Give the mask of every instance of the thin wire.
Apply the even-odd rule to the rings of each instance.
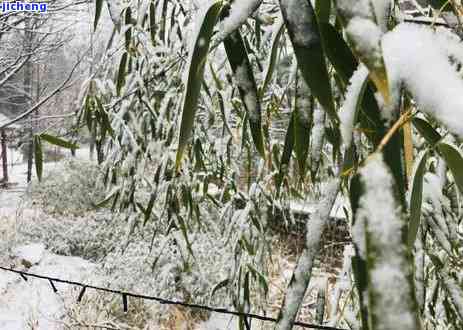
[[[77,286],[83,288],[79,296],[78,301],[82,300],[83,293],[86,289],[90,289],[121,295],[124,297],[130,297],[155,301],[165,305],[175,305],[193,309],[199,309],[212,312],[256,319],[269,322],[278,323],[277,319],[256,314],[233,311],[222,308],[217,308],[209,306],[196,304],[187,303],[180,301],[171,300],[158,297],[144,295],[106,288],[90,285],[74,281],[70,281],[61,279],[12,269],[0,266],[0,270],[11,272],[18,274],[23,278],[27,280],[25,277],[27,276],[50,281],[50,283],[54,282],[67,284]],[[331,330],[347,330],[328,326],[318,325],[295,321],[292,325],[310,329]]]

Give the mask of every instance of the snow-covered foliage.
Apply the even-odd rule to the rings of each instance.
[[[449,130],[461,137],[463,136],[463,114],[462,110],[463,100],[461,92],[463,88],[463,81],[450,61],[450,57],[461,63],[462,58],[463,44],[447,31],[434,31],[428,27],[423,27],[410,24],[401,24],[385,36],[383,42],[383,48],[389,76],[391,87],[397,89],[404,85],[412,94],[420,109],[442,122]]]
[[[451,271],[461,254],[461,226],[457,220],[462,203],[448,192],[460,197],[462,183],[458,153],[451,153],[440,145],[443,134],[462,136],[461,104],[463,48],[455,34],[448,29],[402,24],[391,10],[392,1],[338,0],[322,22],[320,2],[312,13],[298,11],[298,0],[288,2],[288,13],[295,23],[291,39],[285,34],[276,2],[248,1],[215,2],[194,1],[154,1],[154,8],[146,2],[128,1],[111,16],[120,27],[107,51],[113,59],[84,85],[81,122],[87,125],[103,155],[100,170],[105,196],[100,199],[118,215],[108,226],[115,226],[121,249],[107,250],[105,269],[119,279],[118,285],[128,287],[144,283],[144,289],[195,302],[204,302],[212,286],[219,285],[217,302],[246,312],[260,309],[250,302],[266,300],[272,248],[271,239],[281,226],[293,231],[295,222],[287,206],[311,199],[322,200],[306,222],[305,244],[284,301],[277,328],[289,329],[302,304],[330,209],[342,185],[345,199],[351,196],[351,211],[346,204],[345,218],[356,215],[351,235],[356,247],[354,260],[366,262],[366,269],[353,267],[353,276],[368,279],[364,289],[345,298],[338,289],[332,301],[346,300],[345,315],[329,314],[332,325],[377,324],[376,329],[416,329],[418,318],[426,325],[456,325],[461,305],[457,297],[461,280]],[[421,143],[406,142],[420,152],[426,150],[433,157],[445,157],[447,164],[436,171],[426,162],[423,177],[419,208],[422,215],[414,251],[404,241],[410,211],[403,195],[412,195],[415,182],[408,182],[402,164],[404,142],[396,133],[404,131]],[[304,43],[306,52],[326,66],[328,90],[299,94],[296,87],[298,64],[293,50]],[[324,95],[335,108],[328,118],[323,107],[311,98]],[[315,110],[303,116],[305,127],[290,113],[301,105]],[[221,42],[231,35],[243,40],[236,49],[223,48]],[[412,118],[417,131],[410,131],[407,115],[394,122],[402,114],[415,116],[418,111],[430,115]],[[359,173],[364,179],[364,191],[348,181]],[[427,285],[437,289],[434,302],[422,294]],[[154,282],[145,281],[142,274],[155,268]],[[423,273],[412,275],[410,264],[421,264]],[[308,159],[302,166],[292,166],[294,156]],[[342,278],[342,288],[352,284],[350,275]],[[257,150],[253,143],[256,136],[264,137]],[[421,282],[414,293],[412,279]],[[203,8],[215,8],[208,16]],[[442,290],[452,291],[448,300]],[[437,128],[433,118],[445,126]],[[120,259],[126,267],[118,268]],[[461,148],[456,139],[454,149]]]
[[[43,207],[47,212],[65,215],[77,215],[94,208],[95,204],[103,200],[105,193],[101,190],[102,186],[98,179],[101,174],[97,166],[89,162],[72,160],[68,160],[64,162],[63,166],[51,171],[43,182],[35,182],[31,187],[33,201]]]
[[[361,198],[355,226],[366,226],[363,238],[366,242],[361,244],[367,246],[363,256],[367,261],[369,269],[371,286],[369,294],[369,303],[372,308],[372,317],[377,329],[385,330],[397,327],[401,329],[413,329],[417,328],[412,302],[412,289],[407,278],[409,272],[404,248],[401,242],[401,231],[404,224],[400,209],[395,200],[392,188],[393,179],[386,167],[380,155],[375,155],[370,158],[362,169],[361,173],[365,187],[365,193]]]
[[[349,87],[346,96],[345,100],[340,110],[339,114],[340,122],[340,126],[342,137],[344,144],[348,147],[352,140],[353,131],[356,117],[357,111],[359,107],[359,103],[360,97],[365,85],[365,82],[368,76],[368,70],[365,66],[361,65],[359,67],[351,78]]]

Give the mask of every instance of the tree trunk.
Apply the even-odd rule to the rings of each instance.
[[[24,80],[24,92],[26,100],[26,108],[30,108],[32,104],[32,62],[30,58],[25,65]],[[33,123],[32,118],[29,121],[30,125],[29,130],[29,138],[27,150],[27,182],[30,183],[32,176],[33,152]],[[26,53],[31,53],[32,47],[32,39],[33,37],[31,29],[32,29],[32,25],[31,18],[27,18],[25,24],[25,32],[24,47]]]
[[[5,184],[9,182],[8,173],[7,152],[7,148],[6,135],[5,130],[2,130],[1,133],[1,154],[2,160],[3,178],[2,180]]]

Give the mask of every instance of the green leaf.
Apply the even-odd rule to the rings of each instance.
[[[153,45],[156,45],[156,23],[155,10],[155,6],[154,2],[151,2],[149,7],[149,11],[150,27],[149,29],[152,42]]]
[[[413,177],[412,182],[411,192],[410,199],[410,219],[408,229],[408,245],[411,250],[414,245],[420,223],[421,212],[422,202],[423,182],[423,178],[426,168],[426,163],[428,156],[428,151],[426,150],[417,158],[416,162],[416,166]]]
[[[184,152],[187,146],[192,133],[194,120],[199,100],[201,85],[200,83],[203,79],[205,65],[213,30],[222,9],[222,1],[218,1],[209,6],[202,17],[200,22],[201,26],[199,32],[194,41],[192,50],[190,48],[190,57],[188,65],[187,79],[182,109],[181,124],[179,135],[179,143],[176,158],[176,168],[179,169]]]
[[[128,53],[126,52],[122,55],[120,63],[117,77],[116,90],[118,96],[120,96],[121,90],[123,85],[125,84],[125,80],[127,67]]]
[[[127,51],[129,51],[132,35],[132,27],[130,26],[132,23],[132,12],[130,7],[127,7],[125,14],[125,24],[130,27],[128,27],[125,33],[125,46]]]
[[[79,146],[73,143],[51,135],[43,133],[44,134],[40,134],[40,138],[54,145],[62,147],[68,149],[74,150],[79,148]]]
[[[103,0],[96,0],[95,9],[94,29],[95,30],[96,30],[99,20],[100,19],[103,5]]]
[[[327,23],[320,23],[320,31],[322,36],[324,49],[326,55],[345,85],[347,86],[350,78],[356,70],[358,63],[355,57],[347,44],[339,32],[331,25]]]
[[[226,280],[221,281],[216,285],[213,288],[211,292],[210,297],[212,298],[217,291],[223,288],[227,287],[227,286],[229,283],[229,279],[224,279]]]
[[[295,137],[294,125],[295,117],[295,112],[293,112],[291,116],[285,138],[284,147],[280,162],[279,174],[277,175],[276,182],[277,189],[279,189],[283,181],[283,177],[285,176],[288,171],[289,164],[293,150]]]
[[[452,6],[451,1],[447,0],[429,0],[428,2],[434,9],[438,10],[447,11],[451,11],[453,10]]]
[[[459,189],[461,194],[463,194],[463,157],[461,152],[458,147],[452,145],[447,143],[442,142],[437,145],[439,152],[446,162],[449,168],[453,175],[456,184]]]
[[[157,196],[155,193],[151,193],[150,199],[148,204],[144,212],[144,222],[143,226],[145,226],[151,216],[154,204],[155,201]]]
[[[331,0],[316,0],[315,3],[315,11],[317,15],[319,23],[328,23],[330,18],[331,8]]]
[[[262,133],[261,112],[261,106],[259,98],[258,98],[256,82],[254,77],[251,64],[249,60],[243,38],[238,30],[234,31],[223,41],[229,62],[236,79],[236,82],[242,102],[247,114],[252,138],[255,146],[261,157],[265,158],[264,142]]]
[[[35,135],[34,138],[34,153],[35,161],[36,173],[39,181],[43,180],[42,179],[43,167],[43,153],[42,149],[41,138],[39,135]]]
[[[414,126],[418,131],[425,139],[429,144],[434,145],[438,143],[442,138],[442,136],[426,121],[420,118],[415,117],[412,121]]]
[[[277,59],[277,55],[279,50],[279,42],[284,31],[284,21],[279,22],[277,28],[273,31],[275,31],[271,42],[271,47],[270,54],[267,67],[265,71],[265,77],[262,85],[259,92],[262,98],[272,78],[273,73],[275,69]]]
[[[334,123],[338,123],[338,117],[334,106],[329,75],[328,75],[322,43],[316,16],[310,0],[280,0],[280,6],[288,33],[289,34],[302,75],[312,92]],[[292,13],[298,13],[298,15],[292,15]]]

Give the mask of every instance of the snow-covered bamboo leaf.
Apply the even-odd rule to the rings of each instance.
[[[365,236],[365,223],[356,223],[357,217],[357,212],[359,211],[360,203],[360,199],[364,192],[360,174],[357,174],[352,177],[349,191],[349,195],[352,211],[352,232],[355,254],[352,258],[352,268],[355,281],[355,285],[358,292],[360,309],[360,316],[362,327],[362,329],[369,330],[368,313],[368,308],[366,299],[368,287],[368,269],[364,249],[366,237]]]
[[[363,98],[368,82],[368,70],[364,65],[360,65],[357,71],[353,74],[342,106],[339,113],[341,134],[343,141],[347,149],[350,146],[354,127],[357,121],[358,114],[363,103]]]
[[[35,135],[33,143],[34,151],[35,165],[37,177],[40,182],[42,180],[43,168],[43,154],[41,138],[39,135]]]
[[[420,224],[422,202],[423,186],[423,178],[426,168],[426,164],[428,156],[428,152],[426,149],[417,159],[416,166],[412,180],[411,192],[410,197],[410,219],[408,227],[408,245],[410,249],[412,249],[417,235]]]
[[[299,258],[286,292],[284,300],[277,319],[277,323],[274,329],[281,330],[289,330],[293,328],[293,324],[299,311],[312,275],[312,270],[316,256],[319,251],[322,234],[325,227],[329,219],[330,213],[340,189],[340,179],[333,179],[325,186],[320,200],[310,221],[307,221],[305,243],[304,250]]]
[[[203,77],[205,65],[208,53],[213,30],[222,9],[222,2],[218,1],[209,5],[199,17],[198,28],[197,34],[193,36],[194,40],[189,51],[190,52],[186,74],[185,89],[185,93],[183,99],[181,122],[176,160],[176,169],[180,167],[183,154],[187,146],[192,133],[193,125],[200,95],[201,85],[199,82],[203,81]]]
[[[304,79],[299,78],[299,75],[296,79],[294,107],[294,148],[299,166],[300,176],[304,178],[306,170],[306,163],[310,146],[311,130],[313,122],[313,114],[315,106],[313,98],[307,85]]]
[[[245,1],[239,0],[231,0],[231,6],[229,9],[229,13],[225,19],[221,22],[220,27],[220,31],[218,37],[218,41],[219,43],[223,41],[234,32],[238,30],[257,9],[258,9],[262,2],[262,0],[249,0]]]
[[[394,193],[394,181],[391,174],[383,160],[381,154],[376,153],[366,161],[365,166],[360,170],[364,191],[359,201],[359,208],[356,214],[356,226],[364,226],[364,229],[353,229],[353,233],[365,231],[365,241],[359,245],[366,259],[369,273],[368,302],[371,313],[371,321],[375,329],[392,329],[397,328],[415,330],[420,328],[417,322],[417,312],[415,308],[413,287],[409,276],[411,265],[407,261],[407,253],[403,245],[402,233],[405,226],[404,217]]]
[[[330,80],[328,73],[320,34],[316,16],[312,5],[309,0],[280,0],[280,6],[288,33],[290,37],[301,73],[312,92],[334,123],[338,123],[338,118],[335,109],[332,94]]]
[[[461,194],[463,194],[463,156],[459,148],[448,143],[440,142],[437,146],[437,148],[444,159],[452,174],[454,178],[456,186],[459,188]]]
[[[348,39],[357,58],[366,65],[370,72],[370,77],[381,94],[385,103],[388,104],[392,101],[390,93],[387,70],[385,65],[381,43],[383,35],[383,32],[377,22],[374,10],[374,3],[370,0],[362,0],[356,3],[350,0],[340,0],[336,2],[338,11],[341,15],[342,19]]]
[[[233,72],[234,76],[244,107],[246,111],[252,138],[255,146],[261,157],[265,158],[264,142],[263,138],[261,116],[261,104],[258,95],[257,87],[252,68],[243,39],[239,31],[235,31],[228,36],[224,41],[224,44],[228,59]]]

